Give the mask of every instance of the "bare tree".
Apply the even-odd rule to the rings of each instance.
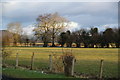
[[[7,45],[8,47],[13,40],[12,35],[12,33],[10,33],[10,32],[6,30],[2,30],[0,33],[2,34],[1,37],[2,41],[1,39],[2,45],[2,46],[6,46]]]
[[[56,46],[55,45],[54,43],[55,41],[56,35],[65,29],[66,26],[67,28],[68,24],[68,20],[61,16],[57,13],[55,13],[51,15],[51,17],[50,21],[51,19],[50,26],[51,29],[50,29],[52,41],[52,47]]]
[[[42,46],[47,47],[48,41],[49,43],[51,39],[52,41],[52,46],[55,46],[54,42],[55,42],[56,35],[64,29],[67,25],[67,20],[59,15],[57,14],[59,13],[56,13],[52,14],[46,14],[40,15],[37,19],[38,24],[37,22],[37,28],[34,29],[35,33],[35,34],[37,37],[42,39],[44,43],[44,45]]]
[[[35,35],[39,40],[41,38],[44,44],[43,47],[47,47],[48,45],[48,43],[50,39],[49,40],[50,33],[49,35],[50,31],[49,33],[50,29],[49,30],[50,25],[50,20],[51,14],[43,14],[45,15],[41,15],[37,18],[37,22],[38,22],[36,26],[38,26],[34,29],[35,33]]]
[[[7,30],[13,34],[13,38],[14,38],[13,42],[15,46],[18,44],[16,43],[20,41],[20,38],[22,34],[22,29],[21,24],[17,22],[12,22],[14,23],[9,23],[7,29]]]

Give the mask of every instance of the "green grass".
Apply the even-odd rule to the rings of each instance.
[[[42,73],[39,71],[28,70],[22,69],[6,68],[4,68],[2,69],[4,73],[2,73],[9,77],[16,78],[67,78],[62,74],[48,74]]]
[[[103,74],[104,76],[110,78],[119,76],[118,75],[118,49],[116,48],[72,48],[72,54],[73,53],[75,55],[76,59],[75,68],[75,72],[83,73],[88,74],[98,75],[99,71],[100,60],[103,59],[104,59],[103,70],[104,71]],[[15,61],[16,53],[19,53],[19,65],[26,66],[30,66],[30,62],[31,56],[34,51],[35,54],[35,63],[34,68],[38,68],[40,69],[46,67],[48,67],[49,63],[49,54],[57,53],[55,54],[59,55],[63,55],[62,54],[62,48],[53,48],[49,47],[51,48],[35,47],[13,47],[10,49],[14,52],[13,53],[10,57],[7,58],[6,63],[11,65],[15,65]],[[64,48],[63,50],[66,51],[70,51],[71,49],[71,48]]]

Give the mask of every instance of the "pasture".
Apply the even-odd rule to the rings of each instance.
[[[11,49],[13,52],[7,59],[6,57],[5,63],[13,66],[15,65],[16,53],[19,53],[19,66],[28,67],[30,67],[30,64],[31,56],[33,52],[35,53],[34,58],[35,58],[34,69],[43,69],[48,67],[49,65],[49,54],[51,54],[62,55],[64,50],[65,53],[65,51],[70,52],[72,49],[72,54],[74,55],[76,59],[75,66],[75,72],[86,74],[89,74],[98,76],[99,72],[100,64],[100,60],[103,59],[104,59],[103,70],[103,76],[107,78],[113,78],[113,77],[117,78],[118,76],[118,49],[116,48],[63,48],[63,50],[62,52],[62,48],[58,48],[48,47],[47,48],[41,47],[11,47]],[[4,71],[3,72],[4,74]]]

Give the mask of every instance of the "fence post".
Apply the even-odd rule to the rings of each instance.
[[[19,67],[18,66],[18,53],[16,53],[16,63],[15,68]]]
[[[51,72],[52,70],[52,55],[49,55],[49,68]]]
[[[103,58],[100,62],[100,68],[99,79],[101,80],[102,79],[103,71],[103,60],[104,62]]]
[[[72,61],[72,65],[71,76],[75,75],[74,74],[74,65],[75,61],[74,57]]]
[[[34,51],[31,57],[31,68],[30,68],[32,71],[34,64]]]

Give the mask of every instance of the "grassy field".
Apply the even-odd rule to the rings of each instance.
[[[39,71],[35,71],[31,70],[33,71],[29,70],[21,69],[7,68],[3,68],[3,71],[6,76],[13,78],[68,78],[66,77],[62,74],[48,74],[42,73]],[[17,74],[16,75],[16,73],[17,73]]]
[[[116,48],[72,48],[72,54],[73,53],[76,59],[75,68],[75,72],[83,73],[88,74],[98,75],[99,72],[100,62],[101,59],[104,59],[103,71],[103,75],[108,78],[117,77],[118,75],[118,49]],[[54,53],[58,55],[62,55],[62,48],[54,48],[48,47],[50,48],[36,47],[12,47],[11,49],[13,52],[10,57],[7,58],[5,62],[8,64],[13,65],[15,65],[15,61],[16,53],[19,53],[19,65],[23,66],[28,67],[30,66],[30,62],[31,56],[34,51],[35,55],[35,63],[34,68],[40,69],[45,68],[49,66],[49,54],[53,54]],[[71,48],[64,48],[63,51],[68,51],[68,53],[71,49]],[[4,74],[4,71],[3,72]]]

